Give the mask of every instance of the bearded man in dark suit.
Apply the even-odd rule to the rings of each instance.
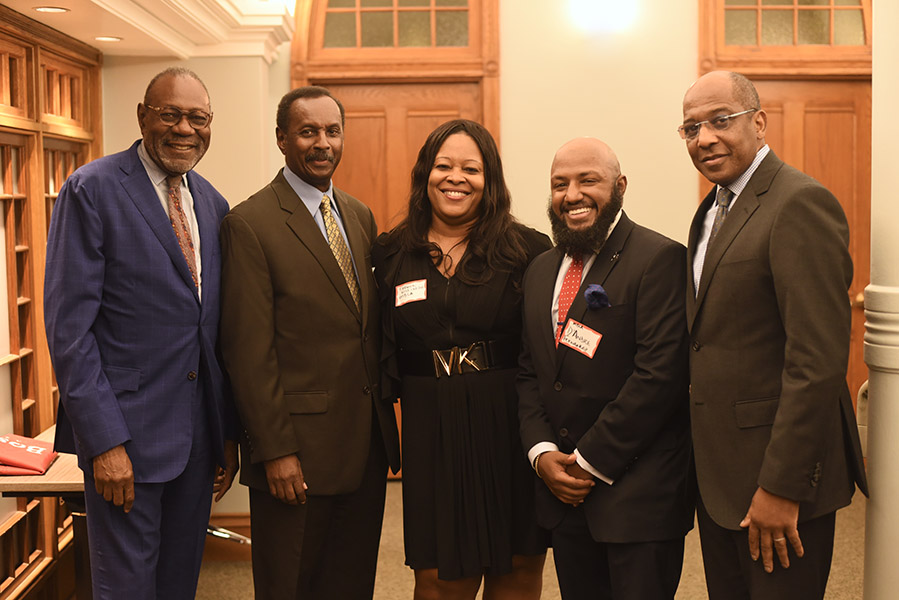
[[[539,523],[552,531],[552,547],[562,595],[565,600],[587,599],[632,600],[673,599],[683,563],[684,536],[693,523],[693,488],[689,474],[690,452],[687,399],[687,338],[683,303],[685,247],[631,221],[621,208],[627,181],[612,150],[598,139],[580,138],[567,143],[557,152],[552,165],[550,218],[557,247],[535,258],[524,278],[523,347],[518,385],[521,438],[539,478],[536,502]]]
[[[684,123],[679,130],[697,170],[716,185],[697,210],[689,232],[687,318],[690,335],[691,413],[699,493],[698,517],[709,599],[822,599],[832,558],[835,510],[848,504],[857,484],[866,493],[866,483],[851,398],[846,382],[850,329],[850,306],[846,295],[852,278],[846,218],[838,201],[823,185],[779,160],[765,143],[767,117],[753,84],[740,74],[719,71],[703,75],[686,93],[683,104]]]
[[[286,164],[273,181],[225,216],[221,231],[223,260],[222,341],[224,359],[247,435],[241,446],[244,462],[240,481],[249,486],[253,548],[252,557],[256,598],[286,600],[314,598],[368,599],[372,596],[385,498],[387,466],[399,470],[399,442],[392,401],[382,399],[379,384],[380,317],[369,251],[378,231],[370,208],[332,185],[331,177],[341,158],[344,138],[344,109],[325,88],[311,86],[288,91],[278,106],[276,136]]]

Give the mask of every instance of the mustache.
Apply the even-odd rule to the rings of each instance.
[[[334,158],[332,154],[325,150],[314,150],[305,156],[305,162],[309,162],[320,161],[325,160],[332,163],[334,162]]]

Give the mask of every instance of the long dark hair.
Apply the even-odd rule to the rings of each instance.
[[[511,196],[505,182],[501,158],[493,137],[481,124],[465,119],[457,119],[442,124],[430,134],[420,150],[411,175],[411,189],[407,215],[389,234],[388,243],[397,245],[402,252],[425,253],[439,263],[444,254],[438,245],[427,240],[432,218],[432,210],[428,194],[428,180],[438,152],[448,138],[455,133],[463,133],[471,138],[480,150],[484,164],[485,185],[478,218],[469,231],[467,252],[456,268],[455,275],[463,283],[474,285],[486,283],[494,272],[522,270],[526,266],[527,254],[525,243],[515,219],[511,214]]]

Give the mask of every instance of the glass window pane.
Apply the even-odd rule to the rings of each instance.
[[[392,0],[361,0],[360,6],[364,8],[367,7],[392,7]]]
[[[354,13],[328,13],[326,17],[324,37],[324,47],[356,47],[356,26]]]
[[[834,45],[865,45],[865,35],[863,22],[862,11],[858,10],[840,10],[834,12]]]
[[[822,6],[829,6],[831,1],[827,0],[798,0],[798,5]]]
[[[430,0],[398,0],[398,7],[413,7],[430,6]]]
[[[793,11],[776,10],[767,10],[762,12],[762,37],[761,41],[762,45],[793,45]]]
[[[835,5],[840,6],[861,6],[861,0],[835,0]]]
[[[361,15],[361,45],[364,47],[391,47],[394,45],[393,38],[393,16],[392,12],[363,12]]]
[[[774,6],[775,5],[793,5],[793,0],[762,0],[762,5]]]
[[[442,12],[436,12],[436,46],[452,46],[463,47],[468,45],[468,11],[452,11]]]
[[[430,12],[419,11],[410,12],[398,12],[399,46],[404,47],[431,47]]]
[[[829,30],[830,24],[830,11],[819,10],[807,11],[800,11],[798,15],[798,44],[830,44],[830,34]]]
[[[329,0],[328,5],[329,8],[355,8],[355,0]]]
[[[453,7],[468,7],[468,0],[436,0],[435,6],[440,7],[452,6]]]
[[[725,41],[726,45],[756,45],[756,32],[757,24],[755,11],[733,10],[727,10],[725,13]]]
[[[756,2],[753,0],[725,0],[725,5],[732,6],[756,6]]]

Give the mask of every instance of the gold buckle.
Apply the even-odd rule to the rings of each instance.
[[[464,350],[457,346],[446,350],[432,350],[432,356],[434,364],[435,374],[438,379],[443,375],[450,376],[454,374],[461,374],[463,371],[463,366],[475,371],[481,371],[483,368],[468,356],[479,346],[484,342],[474,342]]]

